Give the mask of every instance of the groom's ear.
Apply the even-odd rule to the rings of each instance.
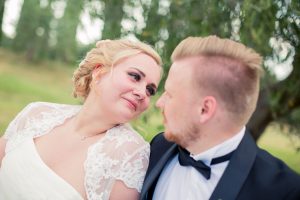
[[[205,96],[199,103],[198,111],[199,113],[200,118],[200,123],[205,123],[211,119],[215,115],[217,107],[217,102],[215,98],[216,97],[210,96]]]

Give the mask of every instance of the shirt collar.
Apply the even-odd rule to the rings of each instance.
[[[212,159],[218,157],[222,156],[229,153],[237,148],[237,147],[241,141],[245,133],[245,127],[243,127],[239,132],[232,137],[217,145],[199,154],[195,155],[192,155],[190,156],[196,160],[202,160],[206,165],[210,165]]]

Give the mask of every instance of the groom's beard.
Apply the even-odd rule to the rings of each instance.
[[[196,126],[192,125],[188,126],[182,129],[177,131],[173,131],[173,132],[167,129],[165,130],[164,135],[164,136],[168,141],[173,142],[185,148],[186,147],[191,143],[194,141],[199,139],[199,130]]]

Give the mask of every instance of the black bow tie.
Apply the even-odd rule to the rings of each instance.
[[[197,161],[190,157],[190,153],[185,149],[182,148],[178,146],[179,152],[178,160],[179,160],[180,165],[185,166],[192,166],[200,172],[206,179],[210,179],[211,172],[211,168],[208,166],[202,161],[201,160]],[[211,164],[212,165],[216,164],[229,160],[234,152],[235,151],[233,151],[229,153],[223,156],[222,156],[212,159]]]

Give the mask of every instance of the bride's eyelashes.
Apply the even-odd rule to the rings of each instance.
[[[136,81],[140,81],[141,79],[141,75],[139,73],[133,72],[129,72],[127,73],[131,78],[132,79]]]

